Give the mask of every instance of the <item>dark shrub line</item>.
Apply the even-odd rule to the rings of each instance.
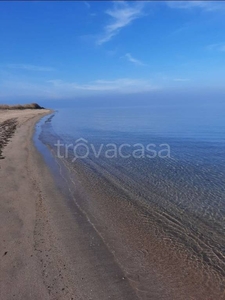
[[[35,103],[30,103],[32,104],[28,104],[20,105],[21,104],[15,105],[9,105],[3,104],[1,105],[0,103],[0,110],[13,110],[17,109],[21,110],[26,109],[44,109],[44,107],[41,107],[39,104]]]

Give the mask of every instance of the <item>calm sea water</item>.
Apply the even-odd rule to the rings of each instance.
[[[84,188],[94,197],[108,199],[110,192],[112,197],[116,197],[117,201],[129,198],[129,201],[143,208],[149,221],[157,225],[163,233],[188,248],[193,255],[198,257],[214,271],[224,278],[225,262],[224,263],[225,248],[224,230],[225,226],[225,129],[224,106],[220,103],[204,104],[204,102],[199,104],[149,105],[96,105],[82,106],[76,105],[72,107],[58,110],[51,119],[42,124],[41,140],[48,145],[57,153],[55,145],[58,140],[65,146],[71,144],[68,148],[68,156],[63,145],[60,154],[68,157],[60,159],[65,160],[71,171],[75,172]],[[146,150],[147,144],[154,144],[157,155],[165,143],[170,152],[164,152],[164,157],[158,157],[150,158],[146,156]],[[144,146],[145,154],[137,158],[132,155],[136,143]],[[122,153],[130,156],[125,158],[115,154],[112,149],[118,149],[121,144],[131,145]],[[94,208],[88,213],[93,214],[101,225],[101,217]],[[88,210],[92,204],[85,205],[85,200],[79,204]],[[76,149],[76,157],[73,147],[82,142]],[[106,156],[106,151],[110,148],[112,152],[107,152],[111,157]],[[86,156],[79,159],[78,156]]]

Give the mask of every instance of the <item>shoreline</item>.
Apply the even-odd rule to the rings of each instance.
[[[12,299],[50,299],[55,300],[66,299],[123,299],[186,300],[189,293],[189,299],[223,299],[222,293],[214,280],[205,281],[207,277],[198,278],[200,273],[184,259],[185,255],[180,253],[180,257],[176,257],[171,240],[167,238],[166,244],[162,243],[154,233],[151,224],[144,223],[140,211],[125,199],[117,201],[122,196],[113,189],[111,199],[109,185],[105,186],[105,196],[92,190],[92,185],[97,183],[95,177],[86,176],[78,166],[76,170],[83,179],[85,192],[94,198],[90,198],[85,194],[79,194],[79,189],[74,192],[68,193],[61,187],[71,179],[76,181],[76,177],[72,178],[72,170],[66,168],[64,176],[62,170],[58,181],[62,181],[62,186],[58,185],[54,172],[45,161],[47,159],[37,150],[34,140],[35,125],[41,117],[51,112],[41,111],[40,115],[33,111],[31,112],[14,112],[17,116],[10,113],[10,117],[17,117],[17,128],[9,143],[3,150],[4,159],[0,159],[0,184],[1,188],[0,215],[0,248],[1,252],[0,291],[0,298],[5,300]],[[49,152],[53,164],[59,168],[58,159]],[[165,258],[164,251],[165,244],[168,248],[168,252]]]
[[[3,150],[4,159],[0,161],[1,172],[0,176],[1,190],[0,213],[0,251],[1,255],[0,288],[0,298],[5,300],[12,299],[38,299],[108,299],[111,295],[115,299],[138,299],[134,290],[102,240],[91,225],[84,214],[75,206],[71,209],[66,205],[65,196],[55,184],[53,177],[42,156],[35,147],[33,140],[34,126],[43,114],[43,110],[41,115],[37,116],[31,115],[27,112],[25,117],[22,113],[14,113],[13,117],[17,117],[18,124],[15,133],[8,144]]]

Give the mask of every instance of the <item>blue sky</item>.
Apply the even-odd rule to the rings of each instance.
[[[103,94],[120,94],[150,92],[160,90],[165,91],[172,90],[225,89],[225,2],[206,1],[128,2],[111,2],[107,1],[91,2],[23,2],[0,2],[0,102],[10,99],[36,97],[48,99],[61,99]]]

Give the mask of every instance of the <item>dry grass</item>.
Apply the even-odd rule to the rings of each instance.
[[[31,109],[44,109],[44,107],[41,107],[39,104],[35,103],[29,103],[31,104],[26,104],[22,105],[18,104],[19,105],[12,105],[0,104],[0,110],[16,110],[20,109],[18,110]]]

